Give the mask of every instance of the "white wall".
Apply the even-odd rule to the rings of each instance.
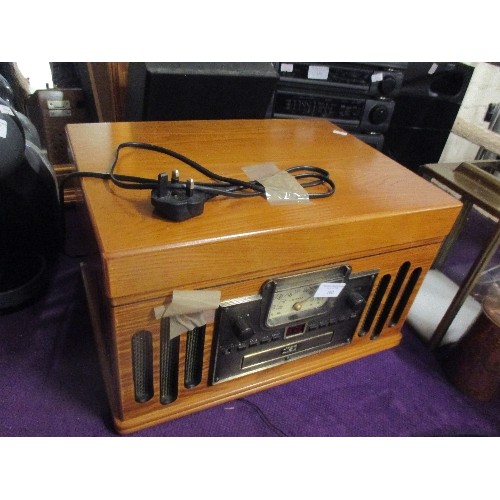
[[[483,121],[490,103],[500,103],[500,67],[487,63],[476,63],[474,72],[457,116],[486,129],[488,128],[489,122]],[[478,146],[452,133],[451,132],[449,137],[441,155],[440,162],[453,162],[470,161],[474,160],[479,148]]]
[[[31,60],[32,61],[17,62],[18,69],[29,82],[30,93],[33,93],[37,90],[49,88],[53,87],[51,70],[49,62],[39,62]]]

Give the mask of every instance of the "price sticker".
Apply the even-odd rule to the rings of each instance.
[[[341,293],[344,288],[346,284],[344,283],[321,283],[316,292],[315,293],[314,297],[328,298],[332,298],[337,297]]]
[[[329,68],[328,66],[315,66],[311,65],[308,69],[308,79],[311,79],[328,80]]]

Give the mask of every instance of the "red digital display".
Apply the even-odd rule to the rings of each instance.
[[[304,323],[288,327],[286,330],[285,335],[287,337],[304,333],[306,324]]]

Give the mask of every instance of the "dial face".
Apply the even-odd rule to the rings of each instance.
[[[304,318],[316,315],[322,311],[323,307],[329,300],[327,297],[314,297],[314,296],[320,284],[315,283],[282,290],[277,290],[274,294],[270,305],[266,323],[272,327],[286,323],[300,318]]]
[[[337,297],[349,276],[351,267],[344,265],[311,271],[293,275],[277,277],[269,280],[264,283],[261,291],[264,309],[263,325],[272,328],[299,320],[303,320],[323,314],[333,307]],[[333,291],[327,290],[329,284],[334,287]],[[314,296],[322,286],[318,298]]]

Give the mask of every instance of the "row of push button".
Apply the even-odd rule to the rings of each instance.
[[[265,344],[274,341],[280,340],[282,336],[282,332],[275,332],[269,335],[266,335],[260,338],[252,338],[247,342],[243,342],[226,346],[222,346],[220,349],[222,353],[226,355],[231,353],[233,349],[240,351],[263,344]]]
[[[340,315],[340,316],[332,318],[328,320],[325,319],[317,322],[309,322],[308,327],[308,331],[312,331],[323,328],[328,326],[332,326],[341,322],[356,318],[359,314],[355,312],[351,312],[349,313]]]

